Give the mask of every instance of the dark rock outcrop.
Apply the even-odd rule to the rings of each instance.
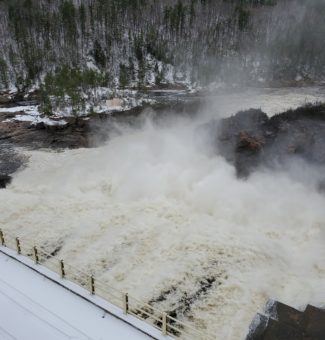
[[[221,154],[230,162],[235,165],[237,172],[240,177],[248,176],[253,171],[260,166],[266,166],[270,167],[281,164],[290,159],[301,158],[318,165],[325,165],[325,105],[316,105],[312,106],[307,106],[285,112],[269,118],[265,113],[260,110],[252,109],[240,112],[234,116],[219,121],[215,121],[206,126],[213,137],[213,142],[215,147],[215,151]]]
[[[29,122],[22,122],[18,121],[2,122],[0,118],[0,143],[4,141],[15,146],[21,146],[29,148],[72,148],[85,147],[89,146],[87,136],[89,132],[89,126],[84,127],[78,124],[78,123],[62,125],[46,125],[42,122],[33,125]],[[6,119],[11,118],[9,114],[6,115]]]
[[[7,185],[10,184],[10,183],[12,179],[12,177],[8,175],[4,175],[0,174],[0,189],[2,189],[6,188]]]
[[[4,189],[7,185],[11,183],[12,179],[12,174],[14,173],[21,167],[26,163],[26,157],[23,156],[10,145],[0,140],[0,189]]]
[[[309,305],[302,312],[282,303],[271,301],[267,303],[264,314],[257,314],[250,326],[249,333],[246,340],[325,340],[325,310]]]

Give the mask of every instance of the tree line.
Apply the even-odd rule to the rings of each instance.
[[[62,67],[78,70],[94,69],[105,76],[107,86],[139,87],[171,81],[171,77],[176,81],[185,81],[204,85],[214,81],[265,78],[292,79],[298,75],[314,78],[324,76],[325,53],[323,43],[325,6],[324,1],[277,0],[82,0],[0,0],[0,7],[0,45],[0,89],[14,85],[21,91],[35,84],[44,84],[47,74],[60,74]]]

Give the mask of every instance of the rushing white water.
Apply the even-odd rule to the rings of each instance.
[[[208,156],[196,139],[196,127],[201,124],[200,116],[195,121],[185,118],[173,120],[157,127],[148,120],[141,129],[122,129],[123,133],[97,149],[80,149],[60,153],[41,151],[25,152],[30,156],[29,167],[17,174],[8,189],[0,191],[0,227],[20,236],[34,239],[50,251],[61,243],[60,257],[81,268],[93,272],[95,276],[130,294],[146,301],[157,297],[164,291],[170,291],[165,300],[158,303],[157,307],[170,311],[184,303],[180,300],[199,291],[201,281],[212,278],[217,279],[205,294],[198,294],[184,317],[198,328],[216,334],[219,339],[243,339],[254,315],[270,297],[298,307],[308,303],[319,305],[325,301],[325,196],[316,191],[316,171],[303,164],[292,168],[293,174],[267,171],[256,173],[246,181],[236,179],[235,169],[222,158]],[[229,95],[229,105],[218,97],[213,107],[210,102],[210,116],[218,115],[231,109],[260,106],[270,115],[287,108],[300,105],[307,93],[302,89],[300,94],[278,90],[276,97],[269,93]],[[320,101],[319,92],[312,99]],[[206,120],[209,110],[205,109],[205,115],[202,120]]]

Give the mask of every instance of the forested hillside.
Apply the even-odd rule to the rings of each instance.
[[[73,89],[81,84],[85,88],[97,86],[133,88],[177,82],[195,85],[206,85],[214,82],[267,81],[272,80],[323,79],[325,72],[325,1],[320,0],[128,0],[0,0],[0,88],[4,90],[10,87],[22,91],[34,85],[46,82],[45,90],[51,94],[69,91],[73,94]]]

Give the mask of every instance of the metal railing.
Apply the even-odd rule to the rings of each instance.
[[[147,323],[162,332],[163,335],[170,336],[175,338],[201,340],[215,340],[215,337],[197,330],[193,327],[168,315],[168,314],[117,289],[111,286],[106,283],[96,279],[93,275],[88,274],[69,264],[56,256],[48,253],[39,247],[36,246],[32,240],[24,239],[22,242],[19,237],[15,237],[6,232],[5,234],[0,228],[0,245],[16,251],[18,255],[26,256],[33,259],[35,264],[43,266],[59,275],[62,279],[66,279],[77,284],[81,287],[89,290],[90,294],[95,295],[102,298],[106,301],[122,310],[124,314],[129,314]]]

